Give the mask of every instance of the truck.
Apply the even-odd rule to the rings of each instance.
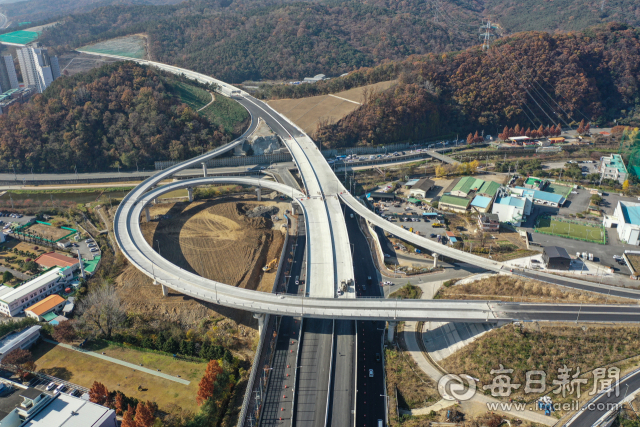
[[[589,261],[593,261],[594,259],[594,257],[592,253],[589,253],[588,256]]]
[[[415,251],[416,253],[421,254],[422,253],[420,249],[416,248]]]
[[[587,258],[587,254],[586,252],[582,252],[582,256],[583,260],[586,260]]]

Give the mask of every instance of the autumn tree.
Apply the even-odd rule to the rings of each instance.
[[[138,427],[136,422],[134,421],[134,417],[135,413],[134,408],[130,405],[129,405],[127,410],[123,413],[123,417],[121,425],[121,427]]]
[[[585,121],[586,120],[582,119],[577,129],[577,133],[580,135],[584,134],[585,132]]]
[[[474,138],[472,133],[469,133],[468,137],[467,135],[467,144],[471,145],[473,142],[473,138]]]
[[[622,190],[625,192],[627,192],[629,189],[630,184],[628,179],[624,181],[622,185]]]
[[[586,123],[585,128],[584,126],[584,130],[585,134],[589,134],[590,132],[590,123]]]
[[[74,325],[74,323],[71,319],[60,323],[54,326],[52,336],[55,340],[59,342],[68,343],[72,342],[76,339],[77,335]]]
[[[125,397],[123,393],[119,391],[116,393],[115,400],[115,410],[117,415],[121,415],[126,411],[125,406]]]
[[[556,131],[555,136],[560,136],[562,133],[562,128],[559,122],[558,125],[556,127]]]
[[[154,414],[158,407],[153,403],[148,401],[145,403],[139,402],[136,408],[136,411],[134,419],[137,427],[152,427],[154,422],[155,418]]]
[[[468,167],[470,175],[471,174],[473,174],[477,173],[479,165],[479,161],[478,160],[474,160],[470,162],[469,163]]]
[[[2,364],[10,366],[17,370],[20,377],[25,377],[28,373],[36,370],[36,366],[33,361],[31,352],[26,349],[17,348],[6,355],[2,360]]]
[[[517,136],[521,136],[521,131],[522,131],[519,124],[516,124],[515,128],[514,129],[514,135]]]
[[[217,360],[210,360],[207,365],[205,373],[199,384],[199,387],[197,393],[196,401],[200,406],[204,402],[209,399],[213,396],[214,387],[217,377],[222,373],[223,369],[219,364]]]
[[[91,402],[101,405],[105,406],[109,399],[109,392],[105,385],[96,381],[95,380],[92,386],[89,391],[89,398]]]
[[[124,303],[116,292],[115,288],[112,284],[105,281],[95,288],[85,297],[81,301],[78,308],[81,316],[77,323],[81,328],[86,329],[96,335],[101,335],[108,339],[111,338],[114,329],[118,328],[126,320],[126,313]]]
[[[442,165],[438,165],[435,169],[435,173],[437,177],[441,177],[446,175],[446,171],[444,167]]]

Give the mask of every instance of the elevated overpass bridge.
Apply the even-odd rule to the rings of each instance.
[[[494,271],[507,271],[501,263],[453,249],[416,235],[381,218],[367,209],[342,186],[313,141],[299,129],[264,103],[225,83],[199,73],[151,61],[135,60],[142,63],[206,83],[216,83],[223,94],[234,98],[248,110],[252,118],[251,125],[241,137],[231,143],[162,171],[140,184],[126,196],[116,212],[114,230],[118,244],[129,261],[158,284],[202,300],[259,313],[304,317],[383,320],[422,320],[478,322],[508,322],[514,320],[568,320],[633,322],[640,321],[640,311],[637,306],[581,306],[561,304],[520,304],[485,301],[399,300],[355,298],[335,298],[337,285],[354,277],[350,245],[340,201],[372,223],[407,241],[451,258]],[[198,276],[175,265],[163,258],[149,246],[141,232],[140,219],[146,207],[159,196],[175,189],[216,183],[229,183],[269,188],[288,196],[303,209],[307,228],[307,263],[308,297],[264,293],[238,288]],[[260,116],[282,139],[288,147],[301,174],[305,191],[263,179],[236,177],[208,177],[205,164],[202,178],[180,181],[158,187],[159,183],[183,169],[197,167],[207,160],[231,150],[254,130]],[[566,286],[595,286],[585,282],[563,278]],[[640,291],[618,290],[624,296],[640,299]],[[542,279],[553,283],[558,276],[538,275]],[[355,296],[351,288],[348,296]],[[132,59],[112,56],[124,60]]]

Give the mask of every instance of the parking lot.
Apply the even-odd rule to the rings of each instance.
[[[414,205],[409,203],[400,203],[398,207],[388,203],[381,203],[381,216],[385,217],[390,221],[408,230],[412,228],[414,232],[418,231],[420,235],[428,238],[432,235],[444,235],[446,231],[443,221],[438,221],[437,217],[433,216],[426,217],[422,214],[429,212]],[[444,225],[440,227],[434,227],[433,224],[439,222]]]
[[[72,395],[76,397],[80,397],[84,394],[89,392],[89,390],[76,384],[53,377],[42,373],[38,373],[36,378],[32,379],[29,386],[45,392],[52,393],[57,390],[63,393]],[[61,390],[57,387],[64,386]],[[52,382],[55,386],[51,386]]]

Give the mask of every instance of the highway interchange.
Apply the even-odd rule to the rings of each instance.
[[[448,301],[363,299],[356,296],[382,296],[378,286],[363,287],[363,277],[375,274],[375,268],[362,234],[343,212],[343,207],[402,239],[454,259],[492,271],[506,272],[502,264],[444,246],[414,234],[382,219],[364,206],[343,187],[311,139],[265,104],[220,82],[197,73],[161,64],[149,64],[205,82],[220,84],[222,94],[232,94],[252,115],[252,124],[241,138],[225,146],[161,172],[146,180],[127,195],[116,213],[114,229],[119,246],[132,264],[160,284],[201,299],[256,312],[303,318],[305,323],[300,356],[308,355],[315,370],[305,377],[301,358],[297,403],[293,413],[298,425],[372,425],[384,415],[384,390],[381,383],[382,362],[376,370],[376,353],[380,353],[385,320],[419,320],[495,322],[501,323],[516,320],[546,320],[612,322],[640,322],[640,311],[637,306],[621,306],[549,304],[524,304],[483,301]],[[175,185],[185,187],[224,182],[270,188],[288,196],[303,210],[306,229],[305,265],[299,265],[307,279],[306,298],[295,295],[259,294],[202,278],[180,269],[161,257],[146,242],[140,230],[140,218],[146,206],[160,195],[173,190]],[[288,146],[303,179],[304,193],[273,181],[234,177],[206,177],[183,181],[156,188],[159,183],[184,169],[196,167],[202,162],[230,150],[254,129],[258,116],[263,118]],[[535,278],[569,287],[589,286],[596,292],[639,299],[640,292],[596,285],[578,280],[537,273]],[[337,288],[342,281],[351,282],[354,278],[356,282],[343,297],[337,297]],[[353,409],[348,399],[338,399],[335,395],[345,396],[354,392]],[[355,371],[355,385],[346,373]],[[351,339],[354,326],[354,318],[357,339]],[[311,417],[314,421],[302,422],[304,417]],[[373,377],[368,376],[368,369],[374,369]],[[357,258],[358,269],[353,268]]]

